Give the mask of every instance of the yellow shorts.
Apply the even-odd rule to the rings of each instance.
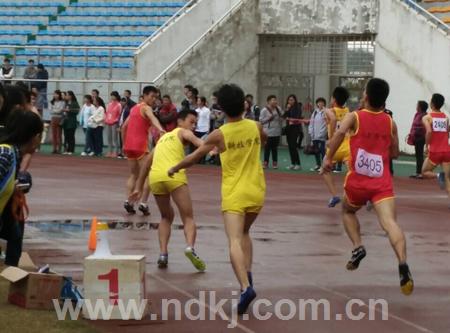
[[[222,209],[223,214],[224,213],[231,213],[239,215],[245,215],[251,213],[255,214],[259,214],[262,209],[262,206],[255,206],[251,207],[236,207],[224,209]]]
[[[348,150],[338,150],[333,157],[333,163],[344,162],[348,162],[350,159],[350,151]]]
[[[188,185],[187,184],[186,182],[174,181],[164,181],[160,182],[150,183],[150,187],[151,191],[154,195],[167,195],[171,193],[177,189],[178,188],[184,185]]]

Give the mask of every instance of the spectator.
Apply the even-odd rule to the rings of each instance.
[[[10,62],[10,59],[6,58],[4,58],[4,61],[2,66],[0,69],[0,80],[2,80],[2,83],[5,84],[11,84],[11,80],[14,76],[14,69]]]
[[[207,102],[205,97],[202,96],[197,99],[197,108],[195,111],[197,112],[198,116],[197,126],[195,131],[195,135],[199,138],[203,137],[209,133],[209,124],[211,111],[210,110],[206,105]]]
[[[107,132],[108,143],[109,151],[106,157],[116,158],[120,152],[119,135],[119,125],[122,108],[120,101],[120,97],[118,91],[113,91],[110,95],[110,101],[106,109],[106,116],[105,121]]]
[[[128,106],[130,110],[131,110],[131,109],[135,104],[136,106],[136,102],[131,99],[132,94],[130,90],[126,89],[128,90],[124,90],[123,96],[127,99]]]
[[[0,140],[0,177],[1,181],[0,194],[0,238],[7,240],[7,246],[5,264],[9,266],[17,266],[22,252],[22,245],[24,233],[24,221],[19,221],[13,212],[13,207],[17,205],[23,195],[19,188],[24,189],[23,184],[18,178],[18,170],[21,163],[21,156],[34,153],[40,142],[43,129],[43,125],[39,116],[27,110],[18,109],[8,115]],[[16,183],[23,185],[16,188]],[[30,190],[28,186],[25,190]]]
[[[173,130],[177,127],[177,119],[178,115],[176,106],[172,103],[171,97],[168,95],[164,95],[162,101],[162,106],[159,113],[159,120],[162,126],[166,132],[169,132]]]
[[[92,114],[88,120],[88,128],[87,130],[89,141],[92,145],[93,153],[91,152],[90,156],[94,155],[101,158],[103,151],[103,130],[105,119],[105,105],[103,101],[99,96],[93,100],[94,109]]]
[[[244,115],[243,113],[244,119],[256,120],[252,110],[252,106],[249,101],[245,100],[244,103]]]
[[[283,117],[286,118],[286,133],[290,157],[291,161],[291,164],[288,168],[292,170],[300,170],[301,166],[300,157],[298,151],[298,141],[300,141],[303,136],[302,123],[301,119],[302,119],[301,103],[299,104],[296,95],[290,95],[287,99],[285,112]]]
[[[259,121],[260,113],[260,109],[258,105],[254,104],[254,99],[253,95],[249,94],[247,94],[245,98],[245,99],[250,105],[251,110],[253,115],[254,115],[254,119],[255,121]]]
[[[311,169],[311,171],[319,171],[321,167],[325,154],[325,148],[328,134],[326,117],[325,110],[326,101],[322,96],[316,100],[316,108],[313,112],[311,116],[308,129],[313,145],[314,153],[316,161],[316,167]]]
[[[211,116],[213,119],[213,130],[220,128],[223,124],[224,126],[225,119],[225,115],[217,101],[217,92],[214,92],[212,97]]]
[[[122,109],[121,115],[119,121],[119,130],[118,128],[119,136],[119,149],[120,151],[118,155],[119,158],[124,158],[123,151],[122,131],[122,127],[129,115],[131,110],[128,104],[129,104],[129,99],[125,97],[122,97],[120,102]]]
[[[416,165],[416,174],[409,177],[411,178],[422,179],[422,168],[424,161],[424,154],[425,138],[426,130],[424,125],[422,119],[427,113],[428,107],[428,103],[424,101],[418,101],[417,105],[416,110],[411,128],[408,139],[408,144],[414,145],[415,149]]]
[[[272,165],[274,169],[278,169],[278,147],[280,143],[280,139],[282,132],[282,117],[281,111],[278,105],[277,97],[275,95],[271,95],[267,97],[267,105],[261,112],[259,120],[263,127],[264,131],[267,135],[268,139],[264,148],[264,162],[263,167],[267,168],[269,165],[270,154],[272,153]]]
[[[65,107],[65,102],[62,97],[62,94],[60,90],[55,90],[51,104],[50,110],[51,120],[52,141],[53,149],[53,154],[61,154],[62,132],[62,127],[61,127],[63,120],[63,114]]]
[[[94,100],[99,97],[99,90],[97,89],[92,89],[91,94],[91,95],[93,99]]]
[[[76,97],[73,92],[69,90],[66,95],[66,106],[64,112],[63,131],[64,129],[64,146],[65,150],[64,154],[68,155],[72,155],[75,151],[75,135],[78,123],[77,121],[77,117],[80,111],[80,107]]]
[[[37,72],[36,79],[38,80],[42,80],[42,81],[34,83],[34,87],[37,89],[38,95],[36,106],[42,117],[43,115],[44,109],[48,109],[47,90],[47,81],[49,77],[48,73],[44,66],[45,65],[39,64],[37,66]]]
[[[36,92],[35,91],[31,91],[30,94],[30,111],[34,112],[35,113],[40,116],[40,114],[36,107],[37,96],[38,96]]]
[[[35,67],[35,63],[33,59],[31,59],[28,61],[28,65],[25,70],[23,78],[27,80],[29,80],[36,79],[37,75],[37,68]],[[32,85],[31,82],[28,82],[28,87],[30,90]]]
[[[91,140],[88,132],[89,126],[88,124],[89,120],[94,113],[95,107],[93,104],[93,100],[91,95],[84,95],[84,104],[81,110],[80,115],[80,124],[85,134],[85,146],[84,150],[81,154],[81,156],[93,156],[94,154],[93,144]]]

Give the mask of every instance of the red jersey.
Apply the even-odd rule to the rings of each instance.
[[[152,124],[150,120],[144,117],[141,112],[141,104],[137,104],[131,109],[129,117],[124,146],[124,151],[144,152],[148,151],[149,139],[149,130]]]
[[[390,116],[383,112],[372,112],[364,109],[359,111],[354,112],[357,119],[357,128],[355,134],[350,137],[350,150],[351,154],[350,165],[350,169],[347,175],[346,184],[350,188],[359,189],[373,192],[392,191],[392,177],[390,171],[390,150],[392,142],[392,120]]]
[[[440,112],[430,112],[429,114],[431,117],[431,125],[432,129],[431,140],[429,144],[429,152],[434,153],[441,153],[450,152],[449,140],[448,131],[449,125],[449,121],[447,117],[444,113]]]

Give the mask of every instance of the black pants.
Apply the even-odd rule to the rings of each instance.
[[[274,163],[278,163],[278,148],[280,141],[280,137],[278,136],[276,137],[268,137],[267,143],[266,144],[264,148],[264,162],[269,163],[270,155],[272,152],[272,159]]]
[[[317,140],[313,140],[313,144],[315,151],[316,166],[321,166],[324,158],[325,156],[325,146],[326,142],[325,141]]]
[[[103,127],[98,126],[100,127],[94,128],[88,128],[87,132],[88,140],[87,140],[91,146],[91,147],[93,151],[96,156],[101,156],[103,152]]]
[[[295,125],[293,126],[288,126],[286,129],[287,140],[289,151],[292,166],[293,165],[300,165],[300,157],[298,151],[298,140],[302,132],[300,127]]]
[[[67,152],[74,153],[75,149],[75,133],[76,129],[75,128],[71,129],[66,129],[65,127],[64,132],[64,143],[65,151]]]
[[[24,231],[24,224],[17,221],[13,218],[12,209],[12,200],[10,200],[6,206],[1,216],[0,221],[0,238],[5,239],[7,242],[5,265],[12,266],[18,266],[19,261],[22,251],[22,247]]]
[[[425,139],[416,139],[415,142],[415,147],[416,167],[416,174],[419,175],[422,173],[422,168],[424,161],[424,153]]]

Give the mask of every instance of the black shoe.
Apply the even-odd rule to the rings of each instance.
[[[240,301],[239,301],[237,310],[239,315],[242,315],[247,312],[247,310],[250,304],[256,297],[256,293],[252,287],[250,285],[245,291],[241,293],[240,297]]]
[[[408,265],[405,263],[399,265],[399,270],[400,282],[401,292],[405,295],[411,295],[414,289],[414,283]]]
[[[366,251],[364,247],[362,246],[360,246],[352,251],[352,256],[350,260],[347,264],[346,266],[347,270],[355,270],[358,268],[361,261],[366,255]]]
[[[158,268],[163,269],[167,268],[168,264],[168,255],[166,254],[160,254],[159,258],[157,262],[158,266]]]
[[[144,216],[149,216],[150,214],[149,208],[148,205],[141,203],[138,208],[140,212],[141,211],[142,212]]]
[[[127,201],[125,201],[124,206],[124,207],[128,214],[132,214],[132,215],[136,214],[136,209],[135,211],[134,206]]]

